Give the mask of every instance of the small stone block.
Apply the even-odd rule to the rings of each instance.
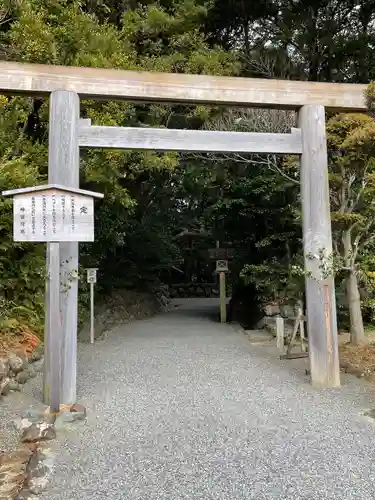
[[[85,418],[85,413],[83,412],[62,412],[57,418],[60,424],[61,423],[70,423],[75,422],[79,420],[84,420]]]
[[[16,377],[16,381],[20,384],[25,384],[30,377],[29,373],[27,371],[23,371],[19,373],[18,373]]]
[[[44,350],[43,346],[39,346],[31,353],[30,360],[33,362],[39,361],[42,358]]]
[[[8,395],[10,391],[10,386],[9,388],[10,383],[10,379],[8,377],[0,381],[0,394],[6,396],[4,395]]]
[[[33,366],[34,370],[38,373],[43,371],[44,365],[44,359],[42,358],[39,360],[32,364],[34,365]]]
[[[11,354],[9,357],[9,367],[12,372],[16,374],[22,371],[23,367],[23,359],[22,359],[14,354]]]
[[[74,414],[70,412],[62,412],[58,417],[59,421],[62,422],[68,423],[73,422],[75,421]]]
[[[20,391],[21,389],[21,387],[19,383],[11,380],[9,383],[9,390],[14,391]]]
[[[27,371],[29,378],[35,378],[37,376],[37,372],[36,371],[32,365],[29,365],[28,369],[27,370]]]
[[[86,414],[86,408],[82,405],[76,403],[70,407],[70,412],[75,413],[82,413],[84,416],[85,418]]]
[[[27,428],[23,430],[21,437],[21,442],[34,442],[54,439],[56,436],[55,430],[52,425],[44,423],[34,423]]]

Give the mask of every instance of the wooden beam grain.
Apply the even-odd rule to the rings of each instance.
[[[78,128],[80,108],[79,96],[75,93],[63,91],[53,91],[50,100],[48,175],[49,183],[62,185],[71,188],[79,188],[79,155]],[[78,270],[79,246],[77,242],[61,242],[60,247],[60,276],[62,324],[63,337],[61,355],[62,359],[61,390],[61,402],[65,404],[74,404],[76,400],[77,354],[78,302],[78,279],[76,278]]]
[[[113,127],[107,126],[80,126],[79,128],[79,146],[84,147],[145,150],[164,151],[219,152],[293,154],[302,154],[302,148],[301,133],[299,129],[293,129],[291,134],[232,132],[172,129]]]
[[[305,279],[306,289],[307,324],[311,378],[312,386],[323,388],[340,387],[340,373],[338,343],[337,318],[334,281],[333,277],[323,275],[319,255],[322,250],[326,261],[322,263],[329,265],[332,252],[332,240],[327,157],[327,148],[324,107],[319,105],[311,105],[303,107],[300,111],[298,123],[302,130],[303,152],[301,156],[301,187],[304,255],[307,274]]]
[[[44,393],[45,403],[50,405],[51,412],[59,412],[61,400],[61,377],[62,373],[61,354],[63,341],[62,334],[62,328],[60,314],[60,266],[59,243],[49,243],[48,274],[48,284],[49,300],[48,307],[46,311],[46,323],[50,327],[45,333],[45,356],[48,360],[44,366]]]
[[[198,75],[158,73],[129,71],[122,70],[28,64],[1,61],[0,66],[0,93],[11,94],[48,95],[55,90],[68,90],[76,92],[83,98],[153,102],[172,102],[251,107],[263,107],[297,109],[306,104],[321,104],[330,110],[341,111],[366,111],[364,96],[365,85],[351,84],[311,82]]]

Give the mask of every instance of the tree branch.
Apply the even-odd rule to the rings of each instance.
[[[277,165],[277,161],[275,157],[273,157],[273,165],[271,166],[269,162],[269,167],[270,169],[284,177],[285,179],[293,183],[294,184],[299,185],[299,181],[298,180],[294,179],[287,174]]]
[[[363,247],[372,242],[375,241],[375,234],[373,234],[361,243],[361,247]]]
[[[363,248],[366,244],[370,243],[375,240],[375,234],[373,234],[366,239],[361,242],[361,238],[368,233],[373,223],[373,219],[371,219],[365,227],[362,232],[359,233],[356,238],[358,249],[359,247]]]

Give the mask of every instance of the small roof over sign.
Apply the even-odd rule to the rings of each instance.
[[[98,198],[104,198],[104,194],[77,188],[69,187],[56,184],[47,184],[43,185],[31,187],[15,189],[11,190],[3,191],[1,196],[15,196],[15,195],[32,193],[42,191],[50,190],[54,189],[71,193]]]

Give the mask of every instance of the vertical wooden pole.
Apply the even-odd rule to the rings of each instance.
[[[284,351],[285,342],[284,335],[284,320],[285,319],[280,316],[276,316],[276,337],[277,347],[282,354]]]
[[[337,331],[337,325],[335,291],[333,278],[324,279],[320,267],[320,260],[314,257],[319,255],[319,251],[323,249],[327,257],[332,253],[332,242],[328,174],[327,151],[325,125],[325,110],[323,105],[305,105],[299,111],[299,126],[302,131],[303,152],[301,156],[301,188],[305,269],[312,275],[306,278],[306,293],[307,319],[311,381],[313,386],[324,388],[336,387],[340,386],[340,376]]]
[[[226,323],[227,321],[226,300],[226,287],[225,272],[220,272],[220,313],[221,323]]]
[[[220,289],[220,275],[219,276],[217,272],[215,275],[215,281],[216,285],[218,285]],[[217,249],[220,248],[220,241],[218,240],[216,240],[216,247]]]
[[[51,369],[51,357],[53,360],[53,355],[51,352],[49,336],[50,328],[50,317],[49,313],[51,305],[50,302],[50,256],[50,244],[47,244],[46,251],[46,271],[45,304],[45,315],[44,338],[44,356],[43,371],[44,375],[43,386],[43,400],[46,405],[51,405],[50,395],[51,379],[50,373]],[[61,328],[60,331],[61,334]]]
[[[78,95],[74,92],[60,90],[52,92],[50,99],[49,136],[48,179],[49,183],[54,183],[75,188],[79,187],[79,153],[78,130],[80,107]],[[62,314],[62,327],[63,331],[61,397],[61,402],[65,404],[74,404],[76,399],[77,336],[78,298],[78,243],[74,242],[60,243],[61,289],[60,305]]]
[[[61,384],[61,344],[62,337],[61,330],[60,307],[60,268],[59,243],[49,243],[48,270],[48,278],[49,302],[46,314],[48,317],[48,329],[45,333],[45,357],[48,361],[44,369],[44,391],[45,402],[49,404],[52,412],[58,412],[60,408]]]
[[[94,283],[90,283],[90,340],[91,344],[94,344]]]
[[[302,304],[300,304],[297,310],[297,316],[299,319],[299,329],[300,333],[301,349],[302,352],[306,352],[305,338],[305,334],[304,331],[305,331],[304,327],[303,310]]]

